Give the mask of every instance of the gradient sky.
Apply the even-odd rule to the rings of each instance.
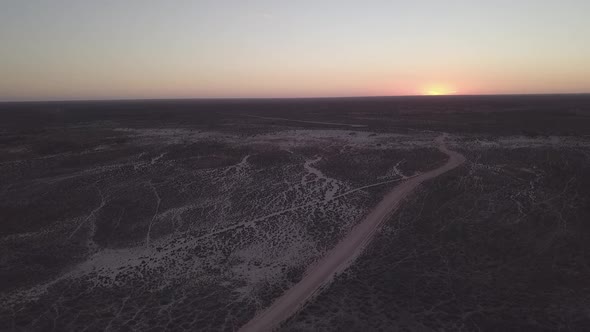
[[[384,95],[405,95],[433,93],[483,94],[492,93],[569,93],[590,92],[590,1],[499,0],[491,1],[345,1],[254,1],[238,0],[234,1],[78,0],[0,0],[0,100],[94,99],[204,97],[282,97]]]

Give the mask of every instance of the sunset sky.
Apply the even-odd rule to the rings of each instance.
[[[323,1],[319,0],[285,1],[167,1],[145,0],[130,1],[1,0],[0,5],[0,100],[250,97],[298,97],[438,94],[569,93],[590,92],[590,1],[497,0],[493,1]]]

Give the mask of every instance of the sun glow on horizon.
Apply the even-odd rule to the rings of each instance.
[[[422,89],[421,94],[425,95],[435,96],[457,94],[457,91],[451,87],[447,85],[429,85]]]

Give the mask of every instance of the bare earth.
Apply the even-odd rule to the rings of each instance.
[[[590,331],[590,126],[590,94],[584,95],[399,97],[302,99],[92,101],[17,103],[0,103],[0,331],[19,331],[234,331],[244,327],[290,331],[390,331],[456,330]],[[437,177],[460,160],[444,146],[465,156],[465,163]]]
[[[239,330],[243,331],[270,331],[294,314],[324,286],[328,284],[337,275],[345,270],[360,254],[372,238],[379,226],[395,211],[402,200],[424,181],[432,179],[461,165],[466,159],[462,154],[448,149],[444,143],[447,133],[435,138],[439,150],[449,156],[448,161],[440,167],[410,178],[396,187],[384,197],[376,207],[339,243],[319,261],[308,269],[302,280],[287,291],[268,308],[257,315]]]

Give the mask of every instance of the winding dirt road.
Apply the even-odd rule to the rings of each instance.
[[[447,134],[443,134],[435,139],[439,150],[450,157],[445,164],[437,168],[406,180],[391,190],[369,214],[342,240],[320,260],[308,268],[302,280],[293,286],[280,297],[274,301],[272,305],[258,314],[239,330],[242,331],[270,331],[279,326],[279,324],[293,315],[324,286],[331,282],[335,276],[344,271],[362,252],[380,226],[397,208],[402,200],[409,194],[415,190],[418,185],[427,180],[432,179],[461,165],[466,160],[463,155],[447,148],[445,142]]]

